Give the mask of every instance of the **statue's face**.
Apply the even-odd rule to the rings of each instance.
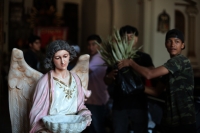
[[[69,63],[70,55],[68,51],[64,50],[60,50],[56,52],[53,58],[53,62],[55,66],[55,69],[63,70],[67,70],[66,69]]]

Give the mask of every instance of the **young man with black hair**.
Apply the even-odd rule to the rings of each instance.
[[[112,100],[113,98],[113,127],[114,133],[127,133],[129,128],[135,132],[133,133],[147,133],[148,125],[148,113],[147,102],[147,98],[146,94],[142,92],[138,94],[123,94],[122,90],[119,86],[115,85],[113,87]],[[137,28],[127,25],[120,28],[120,36],[122,37],[126,34],[129,40],[130,40],[134,38],[134,46],[137,43],[139,34]],[[153,68],[154,66],[151,58],[148,54],[138,51],[137,54],[139,57],[131,60],[134,60],[139,64],[146,67]],[[113,70],[112,68],[108,68],[106,76],[104,77],[104,81],[105,81],[107,85],[111,85],[115,82],[118,71],[117,69]],[[143,83],[145,84],[145,80],[143,80],[144,82]],[[131,127],[128,126],[131,125]]]
[[[105,126],[105,125],[106,105],[108,101],[109,97],[106,84],[105,84],[103,79],[106,72],[107,66],[103,65],[105,64],[105,62],[101,57],[101,56],[98,52],[99,45],[97,45],[102,43],[102,41],[99,35],[93,34],[94,35],[90,35],[87,39],[87,46],[88,52],[90,56],[89,69],[89,77],[88,90],[91,90],[92,93],[90,97],[87,99],[86,104],[87,108],[91,111],[92,115],[92,121],[90,127],[88,127],[90,131],[90,133],[106,133]]]
[[[159,67],[150,69],[146,67],[141,66],[132,60],[128,59],[119,61],[118,68],[120,69],[127,66],[131,67],[143,76],[148,79],[150,79],[162,76],[162,84],[160,84],[154,88],[146,87],[145,92],[152,95],[159,95],[162,91],[166,90],[165,104],[162,121],[161,120],[162,133],[196,133],[196,124],[195,111],[193,94],[194,84],[194,79],[193,70],[191,65],[189,59],[182,55],[181,56],[181,51],[185,48],[184,39],[182,32],[176,29],[172,29],[167,32],[165,40],[165,46],[171,58],[163,65]]]
[[[26,52],[25,50],[24,56],[26,63],[31,67],[36,70],[39,70],[39,58],[37,54],[40,50],[41,48],[41,41],[40,43],[41,38],[40,37],[35,35],[31,35],[28,40],[29,46],[29,48]]]

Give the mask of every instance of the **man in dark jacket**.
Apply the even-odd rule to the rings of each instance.
[[[143,92],[135,94],[124,94],[120,86],[114,85],[113,94],[113,125],[114,133],[125,133],[129,130],[127,129],[130,128],[135,132],[133,133],[147,133],[148,125],[148,116],[147,101],[147,97],[145,93]],[[129,40],[134,39],[134,44],[135,46],[138,40],[138,30],[134,27],[128,25],[126,26],[125,26],[120,29],[120,34],[122,38],[126,34]],[[132,59],[139,64],[146,67],[154,67],[151,57],[147,54],[139,51],[136,53],[140,56],[137,58]],[[117,69],[113,70],[112,68],[108,68],[107,73],[104,79],[107,84],[108,85],[114,84],[113,83],[116,78],[118,71]],[[145,80],[144,79],[140,79],[143,80],[143,84],[145,84]]]
[[[29,40],[29,48],[26,52],[25,50],[24,56],[25,60],[29,66],[36,70],[39,70],[39,58],[37,54],[40,50],[41,48],[41,44],[40,40],[41,40],[39,36],[33,35],[31,37],[30,35],[28,42]]]

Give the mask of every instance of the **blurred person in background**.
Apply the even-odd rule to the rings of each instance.
[[[148,125],[148,112],[147,97],[145,93],[143,92],[136,94],[123,94],[123,92],[120,86],[114,84],[114,86],[112,86],[113,90],[112,94],[113,100],[113,109],[112,113],[113,119],[113,127],[114,133],[126,133],[129,131],[127,130],[132,131],[135,133],[147,133]],[[130,40],[134,39],[134,46],[136,46],[138,39],[139,32],[138,32],[137,28],[134,27],[129,25],[124,25],[126,26],[121,27],[119,32],[121,37],[127,36],[128,40]],[[139,64],[146,67],[153,68],[154,66],[151,57],[147,54],[143,52],[137,51],[138,58],[131,59],[134,60]],[[116,77],[118,73],[118,69],[114,69],[109,67],[107,70],[106,76],[104,78],[106,84],[110,86],[117,82]],[[139,78],[143,81],[142,84],[145,84],[145,80],[139,76],[138,78]]]
[[[106,67],[105,63],[98,52],[98,44],[101,44],[102,42],[101,37],[100,39],[99,35],[93,34],[88,37],[87,40],[88,45],[87,46],[88,52],[90,56],[89,69],[89,77],[88,90],[91,90],[92,92],[91,96],[87,99],[86,104],[86,105],[91,112],[92,114],[92,122],[90,127],[89,128],[89,132],[92,133],[104,133],[106,132],[105,127],[105,121],[106,109],[106,105],[108,101],[109,97],[106,84],[105,84],[103,79],[106,73],[107,65]]]
[[[43,73],[44,73],[48,70],[45,70],[44,65],[44,60],[43,62],[44,57],[44,53],[41,52],[41,38],[39,36],[35,35],[31,35],[28,40],[29,49],[24,52],[24,57],[27,64],[34,69],[39,71]]]
[[[165,102],[163,110],[163,116],[161,122],[161,133],[196,133],[196,119],[194,99],[193,93],[194,89],[194,76],[192,67],[189,59],[181,54],[182,50],[185,50],[184,35],[180,30],[176,29],[172,29],[166,33],[165,42],[165,46],[170,56],[170,58],[167,62],[162,65],[158,67],[149,69],[149,68],[139,65],[135,61],[131,60],[127,60],[127,59],[119,61],[118,66],[119,69],[126,67],[130,67],[139,73],[143,76],[148,79],[152,79],[157,77],[161,77],[159,84],[155,87],[145,87],[145,93],[156,96],[160,95],[164,91],[166,91],[165,96]]]

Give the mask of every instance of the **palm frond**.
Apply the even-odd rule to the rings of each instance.
[[[103,60],[105,61],[107,65],[112,67],[119,61],[125,59],[136,58],[139,56],[136,53],[141,47],[138,48],[134,47],[134,38],[133,36],[132,40],[128,40],[126,33],[124,37],[121,37],[119,33],[119,30],[115,29],[114,30],[112,35],[108,37],[108,39],[102,42],[104,43],[100,44],[96,43],[99,45],[99,49],[98,51],[101,55]]]

